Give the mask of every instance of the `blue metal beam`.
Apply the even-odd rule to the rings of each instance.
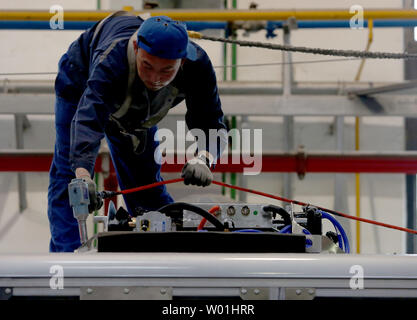
[[[40,30],[52,30],[48,21],[0,21],[0,29],[22,29],[29,30],[27,29]],[[329,28],[350,28],[350,20],[340,20],[328,21],[322,20],[324,21],[297,21],[298,28],[302,29]],[[223,29],[227,28],[227,22],[198,22],[191,21],[186,22],[188,30],[199,31],[209,29]],[[378,28],[383,27],[417,27],[417,19],[412,20],[374,20],[374,27]],[[64,21],[64,30],[84,30],[89,28],[97,22],[79,21]],[[278,28],[282,28],[284,21],[268,21],[266,29],[271,32]],[[364,22],[364,29],[369,25],[366,19]]]

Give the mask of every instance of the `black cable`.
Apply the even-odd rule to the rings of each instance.
[[[314,48],[297,46],[285,45],[270,43],[232,39],[202,35],[199,39],[203,39],[213,41],[219,41],[219,42],[236,44],[240,46],[265,48],[268,49],[285,51],[292,52],[298,52],[314,54],[327,55],[333,56],[354,57],[376,59],[417,59],[417,54],[412,53],[374,52],[366,51],[348,50],[332,49]]]
[[[283,220],[285,225],[291,225],[291,223],[292,223],[290,214],[284,209],[281,207],[273,205],[268,205],[263,207],[263,210],[268,212],[272,212],[278,214]]]
[[[168,213],[172,210],[176,210],[180,209],[184,210],[188,210],[200,215],[201,216],[211,223],[216,227],[216,229],[223,231],[225,228],[222,222],[220,221],[215,217],[207,211],[197,206],[182,202],[176,202],[174,203],[168,204],[164,206],[157,210],[158,211],[162,213]]]

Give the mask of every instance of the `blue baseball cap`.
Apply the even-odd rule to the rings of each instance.
[[[181,22],[173,20],[166,16],[157,16],[146,19],[139,28],[137,38],[138,46],[146,51],[150,54],[161,58],[172,59],[179,59],[186,58],[193,61],[197,59],[197,50],[189,41],[186,25]]]

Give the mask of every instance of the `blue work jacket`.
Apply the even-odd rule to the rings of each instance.
[[[59,70],[55,83],[55,90],[57,95],[74,103],[77,107],[71,125],[70,165],[73,171],[80,166],[90,171],[94,166],[101,140],[111,122],[111,117],[120,107],[126,99],[126,89],[128,85],[129,69],[127,54],[129,40],[139,27],[143,21],[140,17],[132,16],[122,16],[108,19],[97,30],[98,23],[86,31],[75,41],[71,44],[68,50],[59,61]],[[176,105],[185,99],[187,109],[185,120],[189,129],[199,128],[205,132],[208,140],[209,134],[209,129],[225,129],[214,69],[206,52],[198,44],[193,43],[197,50],[197,61],[186,60],[171,84],[178,89],[179,94],[175,96],[172,107]],[[130,123],[125,123],[126,131],[138,129],[146,116],[138,112],[134,117],[130,116]],[[143,99],[143,92],[145,87],[136,72],[134,87],[134,94],[133,101]],[[221,154],[221,147],[218,143],[217,156]],[[65,112],[64,109],[56,112]]]

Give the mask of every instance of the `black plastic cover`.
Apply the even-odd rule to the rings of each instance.
[[[274,232],[202,232],[190,231],[168,232],[145,232],[116,231],[112,232],[98,233],[98,252],[185,252],[208,253],[304,253],[306,240],[305,235],[281,234]]]

